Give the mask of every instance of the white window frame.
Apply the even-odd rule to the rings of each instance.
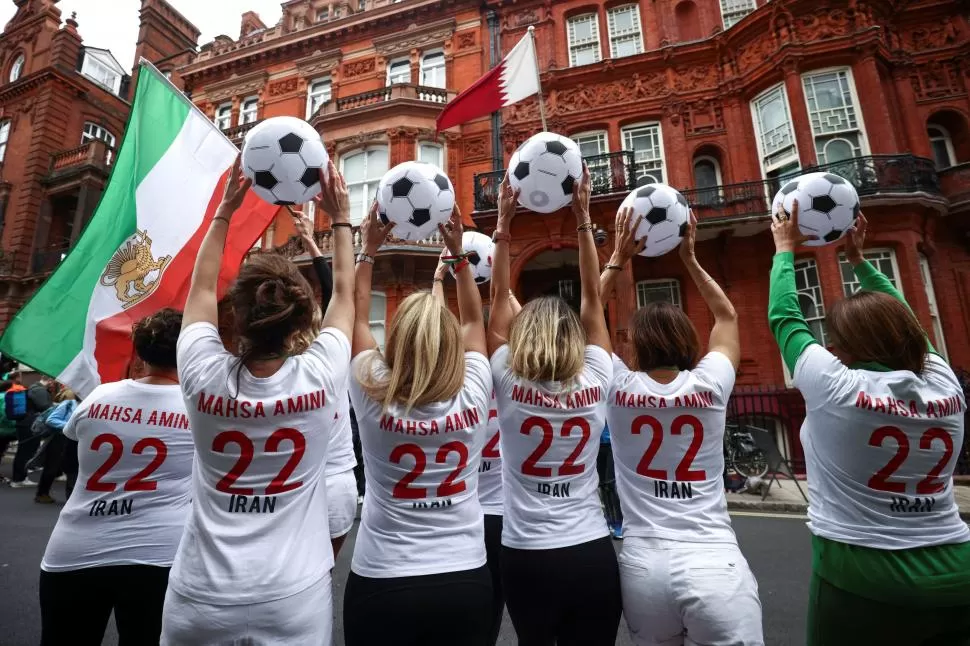
[[[570,137],[582,150],[582,146],[595,142],[599,151],[594,155],[583,155],[583,159],[587,160],[595,156],[605,155],[609,153],[609,139],[607,130],[598,130],[594,131],[587,131],[575,134]],[[611,170],[608,157],[588,162],[592,183],[595,188],[604,190],[610,186]]]
[[[763,179],[769,179],[770,174],[793,164],[800,168],[800,159],[787,92],[784,83],[779,83],[760,93],[751,100],[750,107],[753,123],[755,128],[756,140]],[[777,155],[785,150],[787,146],[781,147],[769,153],[765,144],[766,134],[760,116],[759,104],[777,92],[780,92],[782,103],[787,118],[788,134],[791,141],[791,152],[783,157],[769,161],[770,157]],[[797,175],[798,167],[792,173]]]
[[[602,53],[599,32],[598,12],[592,12],[573,16],[567,20],[566,30],[570,67],[579,66],[575,55],[578,50],[584,50],[592,47],[594,52],[594,60],[588,63],[581,63],[584,65],[599,62],[602,58]],[[584,20],[591,20],[592,27],[591,31],[592,35],[590,39],[580,42],[576,42],[575,33],[575,25]]]
[[[636,290],[637,305],[638,309],[644,307],[651,302],[657,302],[647,300],[647,294],[650,292],[659,292],[666,290],[671,298],[668,302],[683,310],[681,287],[680,281],[676,279],[652,279],[637,281]]]
[[[0,163],[2,163],[5,157],[6,150],[9,140],[11,129],[11,122],[8,118],[4,120],[0,121]]]
[[[872,264],[888,278],[897,291],[903,294],[902,284],[900,278],[900,273],[895,252],[892,248],[873,248],[863,251],[863,258]],[[851,266],[843,252],[839,256],[840,277],[844,296],[848,297],[860,290],[860,283],[856,278]],[[887,261],[892,273],[884,272],[884,265]],[[845,276],[851,276],[851,280],[847,281]]]
[[[93,122],[85,122],[83,127],[81,141],[82,145],[87,142],[96,139],[105,142],[109,147],[114,148],[116,144],[116,137],[112,133],[102,126]]]
[[[867,156],[869,150],[867,137],[860,103],[851,68],[847,67],[832,67],[814,70],[804,73],[801,78],[806,107],[809,118],[809,124],[812,130],[815,147],[817,163],[823,165],[830,163],[826,156],[825,148],[834,141],[842,141],[855,148],[850,139],[845,138],[857,135],[859,140],[858,149],[854,151],[854,157]],[[828,111],[844,109],[849,113],[850,108],[852,117],[856,122],[855,127],[844,128],[840,130],[826,131],[817,130],[810,99],[814,94],[814,88],[809,86],[813,79],[826,74],[844,74],[847,83],[847,87],[852,104],[843,108],[824,109]],[[820,141],[826,142],[820,148]]]
[[[319,109],[322,106],[332,100],[332,79],[328,76],[315,79],[308,84],[306,112],[306,119],[310,119]]]
[[[116,94],[120,92],[122,74],[115,69],[113,69],[90,51],[85,51],[82,63],[82,74],[98,84]]]
[[[942,170],[950,167],[956,164],[956,155],[951,136],[948,130],[942,125],[935,123],[927,123],[927,135],[931,145],[931,150],[937,170]],[[943,142],[947,152],[948,158],[948,162],[946,166],[940,166],[935,156],[935,152],[933,149],[933,142],[938,141]],[[930,134],[930,130],[936,130],[940,134],[934,135]]]
[[[372,290],[370,295],[369,308],[369,325],[371,333],[378,342],[378,347],[382,353],[384,350],[386,339],[387,300],[387,293]],[[380,319],[375,319],[371,318],[375,297],[384,301],[384,317]],[[375,329],[380,329],[379,341],[378,336],[374,334]]]
[[[232,127],[232,103],[227,102],[220,105],[216,108],[214,122],[215,124],[220,130],[225,131]]]
[[[20,52],[13,63],[10,70],[9,78],[8,80],[12,83],[17,81],[22,75],[25,64],[25,54]]]
[[[323,22],[329,20],[331,17],[331,9],[330,5],[325,5],[317,9],[315,15],[315,22]]]
[[[615,59],[627,56],[637,55],[643,53],[643,43],[641,19],[638,4],[629,4],[612,7],[607,12],[607,23],[609,35],[611,53],[611,57]],[[616,32],[615,20],[616,16],[627,11],[632,11],[635,29],[619,33]],[[625,42],[635,42],[635,52],[621,56],[617,52],[617,44]]]
[[[756,5],[755,0],[720,0],[719,6],[722,17],[722,22],[724,30],[730,29],[730,28],[756,9]]]
[[[640,179],[648,175],[653,176],[659,171],[658,183],[664,183],[666,179],[666,168],[662,125],[658,122],[643,122],[626,125],[621,128],[622,150],[634,152],[634,163],[637,186],[641,185]],[[657,145],[655,151],[660,157],[652,158],[643,156],[633,147],[633,140],[637,130],[649,130],[655,128]],[[659,165],[659,169],[652,167],[642,174],[640,168],[641,164]]]
[[[239,125],[253,123],[257,121],[259,105],[257,96],[251,96],[246,98],[241,102],[241,106],[239,118]]]
[[[439,88],[443,89],[447,87],[446,68],[446,63],[444,51],[440,49],[426,51],[422,53],[419,66],[420,86]],[[440,59],[440,64],[436,62],[431,68],[427,64],[428,59],[433,57],[436,61]],[[429,80],[427,76],[429,72],[433,72],[435,78]]]
[[[942,321],[935,292],[934,284],[928,259],[923,253],[919,253],[918,256],[920,267],[920,272],[929,305],[929,309],[933,331],[935,349],[943,358],[948,360],[948,353],[946,347],[945,337],[942,325]]]
[[[354,186],[360,185],[364,187],[364,198],[361,204],[361,209],[359,213],[350,212],[350,223],[356,226],[360,224],[367,215],[372,204],[371,188],[374,188],[374,195],[381,178],[369,178],[366,164],[368,152],[383,149],[387,158],[386,166],[390,166],[390,146],[382,144],[348,151],[340,156],[340,172],[347,181],[348,190]],[[365,164],[364,179],[360,181],[352,181],[346,178],[345,169],[345,160],[359,154],[365,154]],[[381,175],[388,170],[385,168]]]
[[[410,58],[397,58],[388,62],[387,69],[387,86],[390,86],[398,84],[410,84],[412,80],[411,77],[411,73]],[[406,80],[394,80],[395,76],[394,71],[395,66],[399,66],[403,64],[407,71],[407,76]],[[403,75],[398,74],[397,77],[403,79]]]
[[[433,163],[440,169],[444,169],[446,162],[445,153],[445,149],[443,145],[436,142],[426,141],[419,141],[416,143],[415,158],[419,161]],[[424,158],[423,150],[426,148],[435,148],[437,151],[438,163],[432,162]]]
[[[722,173],[719,161],[715,157],[708,155],[696,155],[692,161],[692,174],[694,182],[695,201],[702,205],[716,203],[720,198],[722,193],[723,179]],[[697,182],[696,166],[700,162],[708,162],[713,165],[715,178],[715,185],[712,187],[700,187]]]
[[[795,258],[794,268],[796,288],[799,299],[799,306],[801,310],[801,297],[807,297],[813,302],[816,309],[815,315],[810,317],[802,312],[805,321],[812,330],[813,335],[820,344],[827,347],[828,341],[825,325],[826,309],[817,260],[813,257]],[[804,280],[805,288],[797,289],[799,273]],[[816,280],[813,285],[809,279],[809,272],[813,268]]]

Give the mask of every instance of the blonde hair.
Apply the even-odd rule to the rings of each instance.
[[[451,400],[458,395],[464,383],[465,369],[464,350],[460,325],[456,317],[426,290],[408,296],[397,310],[389,328],[383,360],[388,368],[384,370],[374,363],[381,361],[381,355],[374,353],[359,366],[356,377],[365,393],[372,399],[382,404],[385,410],[393,404],[403,405],[406,410],[432,403]]]
[[[567,384],[573,381],[582,371],[585,358],[586,334],[578,316],[562,298],[545,296],[533,300],[526,304],[512,322],[509,339],[510,360],[509,365],[514,375],[529,381],[555,381]]]
[[[58,394],[55,399],[55,403],[59,403],[70,400],[74,400],[76,397],[74,391],[69,388],[65,387]]]

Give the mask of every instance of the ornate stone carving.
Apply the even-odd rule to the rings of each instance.
[[[342,68],[342,76],[345,78],[350,78],[367,74],[374,72],[376,65],[375,59],[372,58],[366,59],[349,62],[344,64]]]
[[[845,35],[851,32],[852,25],[847,12],[840,10],[824,10],[814,14],[810,14],[799,17],[797,30],[799,40],[806,41],[816,41]]]
[[[291,77],[276,81],[270,84],[267,89],[268,94],[273,97],[281,96],[295,92],[298,86],[298,79],[295,77]]]
[[[721,106],[712,102],[702,100],[689,105],[683,113],[685,134],[689,137],[707,135],[713,132],[724,130],[723,111]]]
[[[487,135],[468,136],[462,139],[462,150],[461,154],[463,163],[471,162],[486,159],[489,154],[489,139]]]
[[[301,77],[309,79],[328,73],[336,67],[341,61],[342,54],[339,48],[322,52],[318,50],[314,54],[296,61],[297,68]]]
[[[717,68],[709,65],[702,65],[689,68],[681,67],[675,69],[674,82],[674,89],[677,91],[689,91],[710,88],[717,86]]]
[[[956,24],[951,22],[947,22],[939,26],[919,28],[906,33],[902,36],[905,47],[913,51],[919,51],[942,48],[954,44],[959,40],[960,34]]]
[[[477,33],[474,31],[467,31],[457,34],[457,50],[471,49],[477,45]]]
[[[448,19],[420,26],[413,24],[402,33],[397,33],[374,39],[374,46],[378,54],[387,57],[409,52],[413,49],[422,49],[434,45],[442,46],[454,35],[456,24],[454,19]]]
[[[219,102],[236,97],[241,97],[256,93],[263,89],[268,78],[268,72],[261,71],[241,76],[235,75],[224,81],[210,85],[206,90],[206,100],[213,103]]]
[[[910,77],[910,81],[917,99],[921,101],[930,101],[948,98],[966,93],[963,76],[956,62],[933,61],[913,69]]]

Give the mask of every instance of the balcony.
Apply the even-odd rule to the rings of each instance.
[[[51,155],[48,174],[44,182],[49,185],[72,180],[85,173],[94,175],[103,180],[107,178],[113,158],[114,150],[101,140],[91,140],[75,148],[58,152]]]
[[[240,145],[248,132],[263,121],[261,120],[257,120],[245,124],[241,124],[224,131],[225,135],[235,144]]]
[[[970,208],[970,163],[963,163],[939,171],[940,186],[942,194],[949,200],[951,212],[960,211]]]
[[[429,254],[439,255],[444,246],[444,242],[439,232],[435,232],[431,237],[420,241],[404,241],[395,239],[392,235],[381,249],[381,253],[390,251],[395,252],[414,252],[422,255]],[[299,259],[307,253],[299,236],[292,236],[286,243],[270,250],[260,249],[255,249],[250,253],[277,253],[289,259]],[[333,252],[332,230],[325,231],[315,231],[314,236],[318,247],[325,256],[331,256]],[[353,233],[354,254],[362,251],[362,240],[359,226],[354,226]]]
[[[66,241],[61,242],[49,245],[41,249],[35,250],[31,256],[30,273],[35,275],[42,274],[47,274],[53,271],[66,256],[70,248],[70,244]]]
[[[409,84],[397,84],[329,101],[322,105],[311,118],[311,122],[315,127],[320,123],[330,122],[353,114],[366,113],[372,110],[381,108],[389,103],[393,103],[398,112],[409,109],[413,113],[432,117],[437,116],[440,109],[457,94],[446,89]]]
[[[853,184],[864,201],[875,197],[908,195],[925,195],[933,199],[941,194],[940,179],[931,160],[907,154],[860,157],[805,169],[804,172],[830,172],[842,176]],[[697,189],[680,190],[700,219],[728,219],[769,215],[771,200],[780,187],[779,180],[764,180]],[[634,161],[632,152],[625,151],[585,158],[591,174],[593,196],[613,196],[618,199],[638,185],[638,178],[645,174]],[[505,174],[504,170],[475,175],[475,207],[477,216],[497,209],[498,188]],[[970,189],[970,163],[962,172],[964,190]]]

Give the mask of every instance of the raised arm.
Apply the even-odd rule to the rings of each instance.
[[[333,277],[328,264],[322,253],[317,245],[313,235],[314,231],[313,221],[304,213],[291,211],[290,212],[293,217],[295,227],[310,257],[315,272],[321,287],[321,307],[325,312],[333,295]]]
[[[350,221],[349,195],[345,179],[339,174],[332,161],[328,163],[326,179],[321,170],[321,180],[323,189],[317,205],[330,217],[333,240],[333,295],[326,309],[323,322],[324,327],[333,327],[339,329],[350,339],[353,330],[354,314],[353,236]]]
[[[447,266],[440,258],[434,274],[432,289],[432,294],[442,306],[447,307],[447,301],[445,297],[443,283],[444,285],[444,279],[447,272]]]
[[[465,352],[476,352],[485,355],[487,350],[482,305],[479,289],[473,278],[467,259],[463,258],[453,265],[457,286],[458,304]],[[449,223],[439,225],[439,230],[452,257],[457,258],[463,255],[462,235],[463,231],[461,214],[456,204]]]
[[[355,316],[352,345],[352,356],[355,357],[361,353],[378,347],[370,328],[370,303],[374,264],[376,255],[394,226],[394,223],[382,224],[377,217],[377,207],[376,200],[361,227],[362,252],[358,258],[355,273]]]
[[[498,214],[496,227],[493,237],[495,247],[493,259],[492,284],[491,289],[493,293],[487,335],[488,353],[490,357],[500,347],[508,342],[509,332],[514,315],[509,299],[510,289],[510,234],[511,224],[515,214],[519,191],[512,189],[507,173],[499,189]]]
[[[242,178],[239,157],[236,158],[226,182],[222,201],[209,225],[208,230],[202,242],[197,256],[183,315],[182,330],[196,322],[208,322],[218,326],[218,309],[217,294],[218,280],[228,231],[231,218],[241,205],[246,194],[252,184],[251,180]]]
[[[714,323],[710,334],[708,346],[709,351],[716,351],[725,355],[737,370],[740,358],[740,341],[738,317],[733,305],[716,281],[704,270],[696,259],[695,250],[697,219],[691,211],[687,234],[679,247],[679,254],[687,270],[713,315]]]
[[[608,354],[612,352],[611,342],[607,328],[600,293],[600,282],[599,261],[595,246],[589,212],[591,190],[590,173],[584,162],[582,179],[574,188],[574,194],[572,202],[572,210],[576,218],[579,248],[579,267],[581,283],[581,295],[580,318],[586,332],[588,344],[601,346]]]
[[[618,210],[615,223],[615,240],[614,251],[600,277],[600,298],[605,301],[613,292],[616,279],[627,263],[631,261],[633,256],[641,252],[646,245],[647,237],[645,236],[639,241],[635,239],[635,234],[644,216],[637,217],[631,227],[634,211],[630,206]]]
[[[789,370],[793,375],[798,358],[811,344],[818,343],[804,318],[799,304],[794,271],[794,249],[808,238],[799,232],[797,223],[798,206],[796,201],[790,219],[780,210],[773,217],[771,228],[776,248],[770,279],[768,318],[769,326],[781,350],[784,361]]]

